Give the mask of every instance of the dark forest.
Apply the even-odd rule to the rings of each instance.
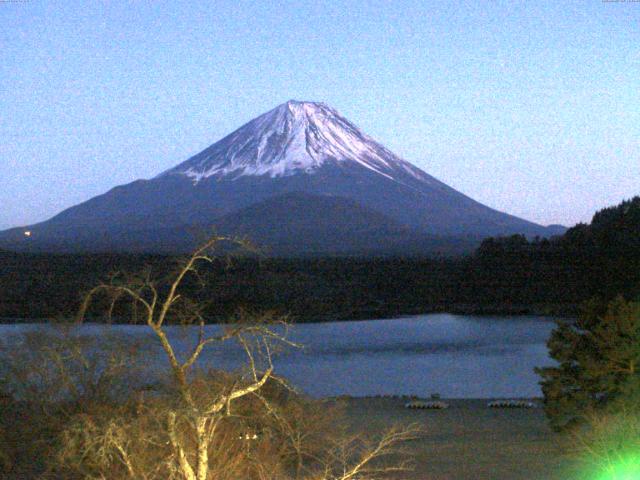
[[[616,206],[604,209],[595,214],[590,224],[579,224],[569,229],[564,235],[547,239],[528,239],[520,235],[485,239],[473,255],[457,258],[385,257],[371,258],[334,257],[291,259],[276,259],[249,257],[221,260],[206,270],[208,288],[202,290],[195,282],[190,286],[208,306],[207,317],[210,321],[225,321],[240,308],[252,311],[270,310],[288,314],[296,322],[379,318],[433,312],[480,314],[548,314],[574,316],[582,303],[594,297],[605,302],[619,294],[629,299],[640,297],[640,196]],[[85,290],[115,273],[138,272],[146,268],[161,276],[170,272],[177,259],[168,256],[148,255],[58,255],[0,252],[0,317],[10,321],[72,317]]]

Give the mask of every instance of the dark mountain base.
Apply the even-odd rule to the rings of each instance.
[[[640,197],[596,213],[590,225],[577,225],[561,237],[529,241],[522,235],[486,239],[473,255],[462,258],[387,257],[324,257],[289,259],[240,258],[230,266],[220,259],[204,273],[209,286],[206,290],[198,290],[197,284],[187,285],[190,294],[216,305],[206,314],[211,321],[225,321],[240,308],[290,313],[295,321],[332,320],[387,317],[436,311],[487,314],[574,314],[582,302],[594,297],[606,301],[620,294],[630,299],[640,299]],[[177,261],[174,257],[155,255],[59,255],[0,252],[0,318],[49,318],[73,315],[78,307],[82,293],[114,271],[138,272],[145,267],[151,268],[155,278],[163,278]]]
[[[272,257],[349,256],[392,256],[396,255],[431,256],[441,255],[448,256],[472,253],[480,244],[481,236],[438,236],[405,226],[387,216],[344,197],[293,192],[266,199],[207,223],[201,218],[198,223],[169,227],[158,226],[144,230],[132,222],[125,222],[123,227],[105,230],[93,225],[82,228],[62,228],[53,223],[31,231],[31,236],[25,237],[24,231],[14,230],[12,236],[0,234],[0,246],[13,251],[67,253],[98,253],[107,252],[173,254],[177,252],[189,253],[213,231],[219,234],[248,239],[258,248],[261,255]]]

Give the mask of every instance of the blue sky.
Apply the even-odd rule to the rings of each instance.
[[[120,184],[155,175],[193,155],[247,121],[289,99],[325,101],[391,150],[453,187],[490,206],[543,224],[587,222],[595,211],[640,193],[640,3],[592,0],[536,2],[313,1],[115,2],[29,0],[0,3],[0,113],[0,228],[34,223]]]

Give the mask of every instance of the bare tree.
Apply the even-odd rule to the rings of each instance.
[[[279,430],[278,438],[286,440],[281,448],[293,452],[296,462],[294,477],[330,480],[352,480],[370,478],[407,467],[404,463],[390,467],[371,468],[372,460],[392,453],[397,443],[415,437],[417,430],[413,428],[389,431],[377,444],[366,445],[358,439],[337,442],[323,454],[306,446],[307,436],[301,414],[295,418],[275,405],[262,392],[269,383],[286,383],[273,374],[273,354],[284,346],[295,346],[287,337],[288,319],[271,315],[243,316],[214,335],[205,326],[202,303],[188,298],[182,288],[187,279],[202,279],[198,266],[215,261],[211,250],[228,237],[214,236],[204,243],[179,265],[175,273],[166,284],[159,284],[148,271],[134,277],[112,276],[109,282],[94,287],[85,296],[78,314],[78,322],[84,321],[93,298],[107,294],[107,315],[111,318],[119,303],[127,299],[132,308],[132,318],[145,324],[157,338],[169,363],[178,402],[168,402],[161,408],[152,408],[153,414],[136,423],[123,424],[107,417],[100,426],[85,422],[70,430],[69,444],[77,444],[79,437],[84,453],[80,457],[88,459],[87,451],[107,464],[115,459],[127,478],[153,478],[161,468],[163,477],[190,480],[206,480],[212,478],[235,478],[222,474],[217,465],[229,472],[240,472],[253,462],[253,474],[236,473],[236,478],[276,478],[278,468],[264,455],[254,462],[255,453],[246,446],[238,446],[225,429],[225,420],[241,416],[235,410],[238,405],[257,402],[274,422],[273,430]],[[246,358],[244,373],[235,376],[217,372],[208,376],[198,375],[197,362],[205,349],[232,340],[236,341],[244,351]],[[197,335],[185,356],[179,355],[175,342],[168,334],[167,325],[174,322],[195,326]],[[137,458],[145,453],[138,452],[130,440],[132,434],[136,434],[144,448],[169,453],[156,457],[157,469],[139,468]],[[161,416],[162,425],[148,426],[150,420]],[[153,437],[154,433],[162,432],[163,441]],[[225,448],[211,448],[215,443]],[[210,458],[213,451],[220,458]]]
[[[0,470],[8,470],[2,478],[38,478],[38,473],[52,467],[61,441],[59,436],[80,418],[89,418],[99,410],[115,416],[122,399],[128,397],[131,391],[131,379],[135,378],[139,358],[138,342],[105,332],[100,336],[85,334],[67,325],[45,325],[43,327],[0,338]]]
[[[405,427],[393,427],[386,431],[376,442],[366,442],[359,435],[342,439],[336,442],[330,450],[326,460],[322,480],[372,480],[386,477],[390,474],[411,470],[411,464],[403,458],[407,456],[405,451],[399,448],[402,443],[416,439],[422,434],[422,430],[416,423]],[[389,461],[390,457],[396,457]]]
[[[129,279],[125,283],[113,281],[99,285],[89,291],[85,297],[78,315],[78,320],[83,321],[92,298],[101,293],[105,293],[110,297],[109,312],[111,316],[117,302],[124,298],[130,300],[137,311],[142,310],[143,321],[155,334],[169,362],[183,405],[190,413],[188,419],[195,434],[195,455],[190,455],[188,448],[178,434],[178,414],[175,409],[168,412],[166,417],[168,437],[181,475],[188,480],[207,480],[209,472],[209,444],[222,417],[230,415],[233,402],[260,389],[273,374],[272,354],[276,343],[289,343],[283,334],[277,332],[264,322],[264,318],[256,319],[250,324],[233,325],[224,329],[221,335],[206,335],[204,317],[199,305],[180,294],[180,288],[187,275],[199,276],[198,264],[214,262],[210,251],[220,242],[229,239],[225,237],[214,236],[197,248],[175,273],[166,293],[162,292],[148,272],[142,276]],[[243,346],[248,359],[249,375],[240,379],[214,397],[209,397],[204,402],[194,396],[193,382],[189,375],[206,346],[235,339]],[[179,358],[165,328],[172,316],[187,324],[197,324],[198,336],[186,358]],[[259,369],[258,354],[263,362],[265,369]],[[285,318],[277,321],[286,327]]]

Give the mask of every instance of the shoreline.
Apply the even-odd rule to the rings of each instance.
[[[439,399],[451,405],[446,409],[411,409],[403,407],[406,400],[401,398],[381,397],[353,397],[335,401],[344,408],[348,426],[351,432],[371,439],[393,425],[406,425],[417,422],[423,429],[423,435],[419,438],[406,443],[405,450],[415,469],[392,478],[411,480],[422,480],[426,478],[440,480],[577,480],[581,478],[575,465],[566,453],[564,437],[550,430],[540,402],[541,398],[531,398],[538,403],[538,408],[490,408],[485,405],[490,399]]]
[[[526,317],[539,316],[554,317],[560,319],[571,319],[576,317],[577,306],[574,311],[568,307],[564,310],[551,310],[543,308],[524,308],[519,306],[511,309],[477,308],[465,308],[444,309],[434,309],[418,312],[399,313],[387,315],[358,315],[345,318],[339,316],[330,318],[318,317],[311,319],[297,319],[293,317],[292,324],[311,324],[345,322],[376,321],[402,319],[420,316],[438,314],[445,314],[478,317],[492,316],[503,317]],[[75,323],[75,319],[71,317],[63,322],[59,319],[47,318],[0,317],[0,325],[23,324],[40,324]],[[82,323],[96,325],[112,324],[117,325],[133,325],[125,321],[94,320],[82,322]],[[206,325],[225,325],[229,323],[212,321]]]

